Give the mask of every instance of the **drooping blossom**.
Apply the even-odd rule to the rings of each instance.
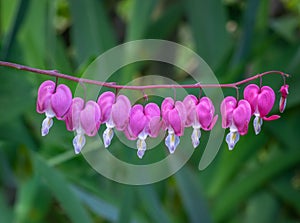
[[[159,106],[154,103],[149,103],[144,107],[139,104],[133,106],[130,111],[129,122],[127,127],[124,132],[127,138],[131,140],[137,140],[137,150],[138,148],[137,154],[139,158],[143,157],[146,150],[147,149],[145,139],[146,141],[147,136],[153,137],[157,137],[162,125],[160,118],[160,110]]]
[[[72,104],[67,114],[65,119],[67,130],[76,132],[76,136],[74,137],[73,142],[74,149],[76,154],[80,153],[81,150],[85,144],[86,140],[84,135],[90,136],[94,136],[97,134],[99,127],[101,123],[100,121],[101,113],[100,109],[97,103],[91,100],[85,103],[82,98],[77,97],[72,100]]]
[[[103,134],[103,139],[105,148],[107,148],[111,143],[111,141],[114,135],[113,128],[115,128],[119,131],[124,131],[127,126],[129,118],[130,108],[131,110],[131,104],[129,100],[126,96],[122,95],[120,95],[116,97],[114,93],[112,92],[104,92],[104,93],[100,95],[97,101],[98,106],[99,105],[101,112],[101,123],[105,123],[107,128],[106,129]]]
[[[289,85],[285,84],[286,85],[281,86],[280,90],[281,96],[279,104],[279,109],[281,113],[283,113],[285,109],[287,100],[287,96],[289,93],[288,91]]]
[[[168,135],[165,140],[165,143],[168,148],[170,153],[174,153],[176,148],[180,142],[180,138],[178,137],[183,136],[186,119],[186,111],[185,107],[183,103],[179,101],[174,102],[173,98],[168,97],[163,100],[163,101],[161,106],[162,116],[165,126],[165,127],[168,131]]]
[[[281,117],[277,115],[273,115],[269,117],[266,117],[267,115],[271,110],[274,104],[275,100],[275,94],[273,90],[273,89],[268,86],[264,86],[260,88],[257,85],[253,84],[249,84],[244,90],[244,98],[250,103],[251,107],[251,112],[255,117],[253,123],[256,136],[261,131],[261,127],[263,123],[263,120],[269,121],[277,119]]]
[[[237,102],[236,98],[232,97],[233,96],[229,96],[225,98],[224,99],[221,104],[222,126],[224,128],[229,128],[230,130],[226,137],[226,141],[228,145],[229,150],[232,150],[238,141],[240,137],[240,135],[244,135],[247,134],[248,130],[248,125],[250,121],[251,115],[251,107],[248,101],[244,100],[239,100],[241,101]]]
[[[63,119],[71,105],[72,101],[72,94],[69,88],[65,84],[61,84],[56,87],[56,85],[53,81],[47,80],[41,84],[38,90],[36,109],[38,113],[45,113],[46,117],[43,121],[41,131],[42,136],[48,135],[49,131],[53,124],[53,116],[60,120]]]
[[[199,100],[193,95],[187,95],[183,101],[184,106],[185,105],[187,117],[185,124],[186,127],[192,126],[193,128],[193,132],[191,136],[193,147],[195,148],[199,145],[200,141],[201,133],[200,129],[202,128],[203,130],[207,131],[211,130],[214,126],[217,120],[218,116],[214,116],[215,109],[213,104],[211,100],[207,97],[203,97]]]

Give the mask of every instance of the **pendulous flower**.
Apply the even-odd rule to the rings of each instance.
[[[131,104],[129,100],[126,96],[122,95],[120,95],[116,97],[114,93],[112,92],[104,92],[104,93],[100,95],[97,101],[98,106],[99,105],[101,112],[101,123],[105,123],[107,128],[106,129],[103,134],[103,139],[105,148],[107,148],[111,143],[111,141],[114,135],[113,128],[115,128],[119,131],[124,131],[128,124],[130,110],[131,108]]]
[[[229,128],[230,130],[226,137],[226,141],[228,145],[229,150],[232,150],[238,141],[240,137],[240,135],[244,135],[247,134],[248,130],[248,125],[250,121],[251,115],[251,107],[248,101],[244,100],[243,99],[238,102],[237,102],[236,98],[232,97],[233,96],[229,96],[225,98],[224,99],[221,104],[222,126],[224,128]]]
[[[288,91],[289,85],[285,84],[286,85],[281,86],[280,90],[281,96],[279,104],[279,109],[281,113],[283,113],[285,109],[287,100],[287,96],[289,93]]]
[[[124,132],[127,138],[131,140],[136,140],[138,137],[137,144],[137,150],[138,148],[137,154],[140,159],[143,157],[146,150],[146,144],[145,139],[146,141],[147,136],[153,137],[157,137],[158,134],[161,128],[162,123],[160,119],[160,110],[159,106],[154,103],[149,103],[144,107],[139,104],[133,106],[130,111],[129,122],[127,128]]]
[[[185,124],[186,127],[192,126],[193,128],[193,132],[191,137],[193,146],[195,148],[199,145],[200,141],[201,133],[200,129],[202,128],[203,130],[207,131],[211,130],[214,126],[217,120],[218,116],[214,116],[215,109],[213,104],[211,100],[207,97],[203,97],[200,99],[196,99],[198,98],[193,95],[187,95],[183,101],[184,106],[185,105],[187,117]]]
[[[67,114],[65,119],[67,130],[76,132],[76,136],[74,137],[73,142],[74,149],[76,154],[80,153],[81,150],[85,144],[86,140],[85,135],[91,136],[95,136],[97,134],[99,127],[101,123],[100,121],[101,113],[100,109],[97,103],[91,100],[85,103],[82,98],[77,97],[72,100],[72,104]]]
[[[183,136],[186,119],[186,111],[185,107],[183,103],[179,101],[174,102],[173,98],[168,97],[163,100],[161,107],[162,117],[165,127],[168,131],[168,135],[165,140],[165,143],[169,150],[171,154],[175,152],[175,150],[180,142],[180,140],[179,136]]]
[[[46,117],[43,121],[41,131],[42,136],[48,135],[49,131],[53,124],[53,117],[62,120],[68,111],[71,105],[72,101],[72,94],[69,88],[65,84],[61,84],[56,87],[56,85],[53,81],[47,80],[41,84],[38,90],[36,109],[38,113],[45,113]]]
[[[249,84],[244,90],[244,98],[250,103],[251,107],[251,112],[255,117],[253,123],[256,136],[261,131],[261,127],[263,123],[263,120],[268,121],[275,120],[279,118],[281,117],[277,115],[273,115],[269,117],[265,117],[271,110],[274,104],[275,100],[275,94],[273,90],[273,89],[268,86],[264,86],[260,88],[257,85],[253,84]]]

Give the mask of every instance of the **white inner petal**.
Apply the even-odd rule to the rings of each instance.
[[[42,136],[46,136],[49,132],[49,131],[53,124],[53,119],[47,116],[43,121],[42,123],[41,134]]]
[[[191,136],[193,147],[195,148],[200,144],[200,140],[201,134],[200,128],[195,128],[193,125],[193,132]]]
[[[143,157],[146,150],[146,144],[145,140],[141,139],[138,139],[137,142],[137,150],[138,148],[137,154],[140,159]]]
[[[111,143],[111,141],[114,135],[114,132],[112,128],[107,127],[103,134],[103,142],[106,149]]]
[[[234,147],[239,140],[240,136],[238,132],[236,131],[231,131],[227,134],[226,139],[226,141],[228,145],[229,150],[233,150]]]
[[[255,134],[258,135],[260,133],[262,124],[263,124],[263,120],[262,119],[259,115],[255,115],[255,117],[253,123]]]
[[[175,151],[177,147],[180,142],[180,138],[176,135],[175,135],[173,130],[173,132],[168,131],[168,135],[165,140],[165,143],[168,148],[170,153],[173,154]]]
[[[75,154],[79,154],[82,149],[84,146],[86,142],[86,140],[84,134],[78,134],[74,137],[73,141],[73,145],[75,153]]]

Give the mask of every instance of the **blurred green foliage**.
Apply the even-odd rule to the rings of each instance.
[[[280,120],[264,123],[262,134],[255,136],[251,126],[248,134],[241,139],[234,151],[229,152],[224,143],[214,162],[202,172],[197,169],[204,145],[197,149],[190,160],[178,173],[161,182],[145,186],[127,186],[108,180],[92,169],[82,157],[74,155],[71,143],[73,134],[66,131],[63,123],[56,122],[49,135],[43,139],[40,135],[40,126],[43,116],[35,113],[35,101],[39,84],[48,78],[0,67],[0,222],[188,222],[300,222],[300,117],[300,77],[298,73],[300,69],[300,1],[296,0],[184,0],[111,0],[0,0],[0,59],[43,69],[52,69],[78,76],[93,59],[110,48],[127,41],[146,38],[159,38],[177,42],[194,50],[210,65],[221,82],[225,83],[234,82],[253,74],[269,70],[280,70],[293,75],[288,81],[290,88],[287,109]],[[178,82],[186,83],[192,81],[179,71],[159,63],[144,63],[124,72],[120,81],[125,83],[141,73],[150,74],[154,70],[164,73],[174,72],[173,78]],[[282,83],[280,77],[266,77],[265,82],[278,90]],[[136,159],[135,151],[124,149],[119,157]],[[61,79],[74,90],[75,84]],[[279,112],[277,106],[273,112]],[[134,69],[140,69],[133,74]]]

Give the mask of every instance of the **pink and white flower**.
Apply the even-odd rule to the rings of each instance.
[[[38,113],[45,113],[46,117],[43,121],[41,131],[42,136],[48,135],[49,131],[53,124],[53,117],[62,120],[68,111],[71,105],[72,101],[72,94],[69,88],[65,84],[61,84],[56,87],[56,85],[53,81],[47,80],[41,84],[38,90],[36,109]]]
[[[211,100],[207,97],[203,97],[199,100],[198,98],[193,95],[187,95],[183,101],[184,106],[185,105],[187,117],[185,124],[186,127],[192,126],[193,128],[193,132],[191,136],[193,147],[195,148],[199,145],[200,141],[201,133],[200,129],[207,131],[211,130],[214,126],[217,120],[218,116],[214,116],[215,109],[213,104]]]
[[[273,90],[273,89],[268,86],[264,86],[260,88],[257,85],[253,84],[249,84],[244,90],[244,98],[250,103],[251,107],[251,113],[255,115],[254,121],[253,123],[256,136],[261,131],[261,127],[263,123],[263,120],[268,121],[275,120],[279,118],[281,117],[277,115],[273,115],[269,117],[266,117],[267,115],[271,110],[274,104],[275,100],[275,94]]]
[[[226,141],[228,145],[229,150],[232,150],[238,141],[240,137],[240,135],[244,135],[247,134],[248,130],[248,125],[250,121],[251,117],[251,107],[248,101],[244,100],[239,100],[241,101],[237,102],[236,98],[232,97],[233,96],[229,96],[225,98],[224,99],[221,104],[222,126],[224,128],[229,128],[230,130],[226,137]]]
[[[145,139],[146,141],[147,136],[153,137],[157,137],[161,128],[162,123],[160,119],[160,110],[159,106],[154,103],[149,103],[144,107],[139,104],[133,106],[130,111],[129,122],[127,128],[124,132],[127,138],[131,140],[137,140],[137,150],[138,148],[137,154],[139,158],[143,157],[146,150],[147,149]]]
[[[80,153],[81,150],[85,144],[86,140],[85,135],[91,136],[95,136],[97,134],[101,121],[100,123],[101,112],[97,103],[93,101],[89,101],[85,103],[82,98],[77,97],[72,100],[72,104],[67,114],[65,119],[67,130],[76,132],[76,136],[74,137],[73,142],[74,149],[76,154]]]
[[[279,109],[281,113],[283,113],[285,109],[287,100],[287,97],[289,93],[288,91],[289,85],[285,84],[286,85],[281,86],[280,90],[281,96],[279,104]]]
[[[115,128],[119,131],[121,131],[125,130],[128,124],[129,119],[129,115],[131,107],[131,104],[129,100],[126,96],[122,95],[120,95],[116,97],[114,93],[112,92],[104,92],[104,93],[100,95],[97,101],[98,106],[99,105],[101,112],[101,123],[105,123],[107,128],[106,129],[103,134],[103,139],[105,148],[107,148],[111,143],[111,141],[114,135],[113,128]]]
[[[183,136],[186,119],[186,111],[185,107],[183,103],[179,101],[174,102],[173,98],[167,97],[169,98],[165,98],[161,105],[162,117],[165,127],[168,131],[168,135],[165,140],[165,143],[168,148],[170,153],[174,153],[177,147],[180,142],[180,138],[178,137]]]

